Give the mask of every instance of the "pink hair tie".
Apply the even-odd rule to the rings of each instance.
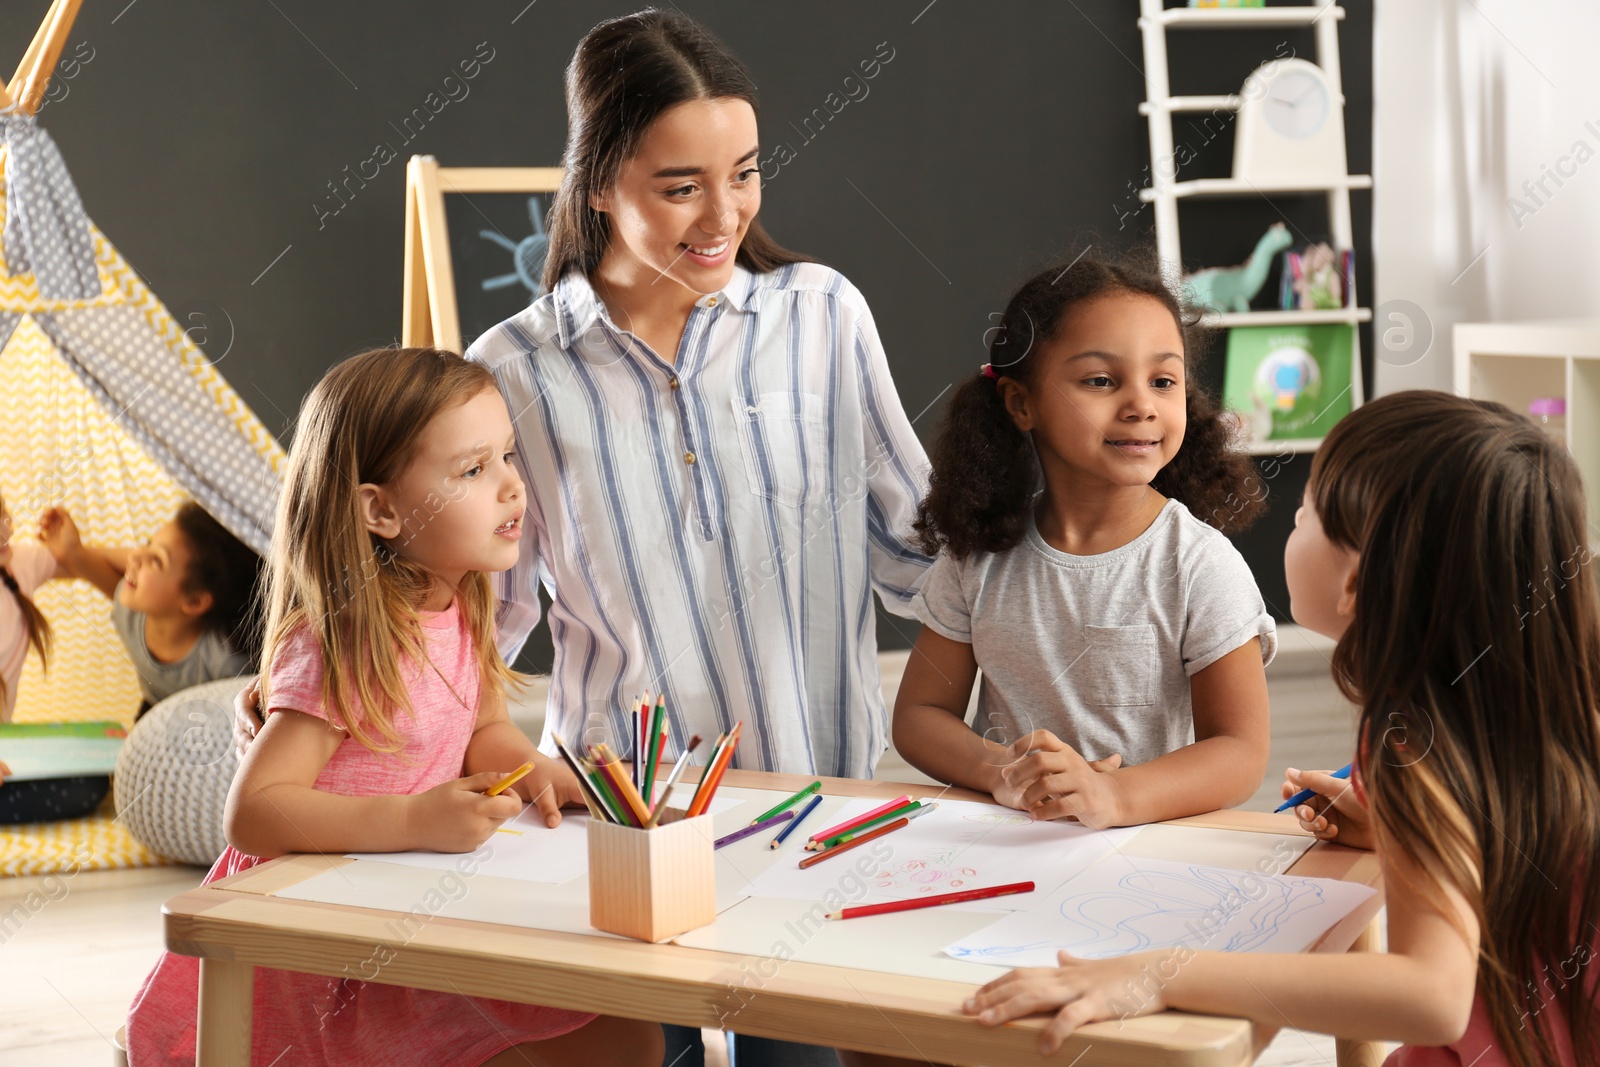
[[[980,371],[983,377],[994,380],[997,380],[1000,376],[991,363],[986,363],[981,366]]]

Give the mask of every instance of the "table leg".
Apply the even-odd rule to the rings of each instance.
[[[253,995],[253,965],[238,962],[201,958],[200,963],[200,983],[198,1006],[197,1067],[250,1067]]]
[[[1385,1057],[1385,1045],[1380,1042],[1361,1041],[1338,1039],[1336,1043],[1336,1058],[1338,1067],[1380,1067]],[[1378,952],[1382,950],[1378,919],[1375,917],[1356,939],[1348,951],[1355,952]]]

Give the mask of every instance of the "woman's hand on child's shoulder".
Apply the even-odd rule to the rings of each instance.
[[[562,760],[556,760],[539,753],[534,758],[535,768],[517,783],[516,790],[536,805],[546,826],[552,828],[558,826],[561,820],[560,807],[586,807],[579,783],[570,768]]]
[[[962,1006],[964,1011],[990,1027],[1039,1012],[1056,1012],[1056,1016],[1041,1034],[1039,1048],[1042,1055],[1053,1055],[1076,1029],[1091,1022],[1150,1014],[1166,1009],[1161,994],[1165,975],[1155,974],[1169,964],[1160,953],[1148,952],[1101,960],[1082,960],[1060,951],[1058,968],[1020,968],[985,985]],[[1138,990],[1137,997],[1128,997],[1129,990]]]
[[[1036,820],[1044,821],[1067,817],[1097,828],[1120,825],[1121,795],[1113,773],[1121,764],[1120,754],[1093,762],[1085,760],[1076,750],[1047,730],[1036,730],[1011,745],[1012,763],[1001,771],[1002,786],[993,793],[998,803],[1031,813]]]
[[[497,796],[486,795],[509,771],[489,771],[450,781],[408,798],[406,822],[407,835],[415,848],[445,853],[471,852],[487,840],[499,825],[520,814],[523,799],[512,789]]]
[[[248,684],[236,695],[233,706],[234,712],[234,743],[237,756],[242,760],[247,749],[259,730],[264,724],[259,710],[260,700],[260,680],[259,675],[250,680]]]
[[[1305,788],[1313,789],[1319,795],[1293,809],[1302,828],[1314,834],[1317,838],[1356,848],[1375,849],[1375,841],[1369,813],[1350,781],[1332,776],[1328,771],[1288,769],[1280,792],[1286,800]]]

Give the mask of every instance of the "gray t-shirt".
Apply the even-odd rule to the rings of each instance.
[[[1168,502],[1151,526],[1128,544],[1099,555],[1073,556],[1049,547],[1030,520],[1025,540],[1004,553],[976,553],[961,561],[941,554],[912,605],[922,622],[948,639],[971,644],[982,675],[974,730],[992,741],[1009,744],[1034,729],[1048,729],[1092,761],[1120,752],[1126,765],[1146,762],[1194,742],[1189,677],[1258,636],[1264,664],[1276,653],[1276,629],[1245,561],[1225,536],[1200,521],[1176,500]]]
[[[128,609],[120,602],[121,582],[113,596],[112,621],[139,676],[142,695],[152,705],[181,690],[213,680],[238,676],[251,670],[248,660],[224,638],[210,630],[204,631],[190,652],[182,659],[173,663],[160,662],[150,654],[145,636],[146,614]]]

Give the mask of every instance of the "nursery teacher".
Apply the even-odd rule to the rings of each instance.
[[[778,246],[758,223],[761,182],[755,87],[744,68],[698,25],[676,12],[648,11],[603,23],[584,37],[567,72],[568,133],[563,180],[550,214],[544,297],[478,339],[467,355],[491,368],[512,412],[529,499],[518,565],[498,578],[501,648],[509,661],[539,620],[538,582],[548,590],[555,651],[545,732],[579,740],[597,729],[626,749],[623,708],[641,690],[666,694],[672,754],[697,733],[707,742],[744,720],[737,767],[868,778],[889,740],[877,662],[872,591],[903,617],[931,559],[909,545],[910,522],[926,486],[926,458],[900,404],[869,309],[859,291],[839,273]]]

